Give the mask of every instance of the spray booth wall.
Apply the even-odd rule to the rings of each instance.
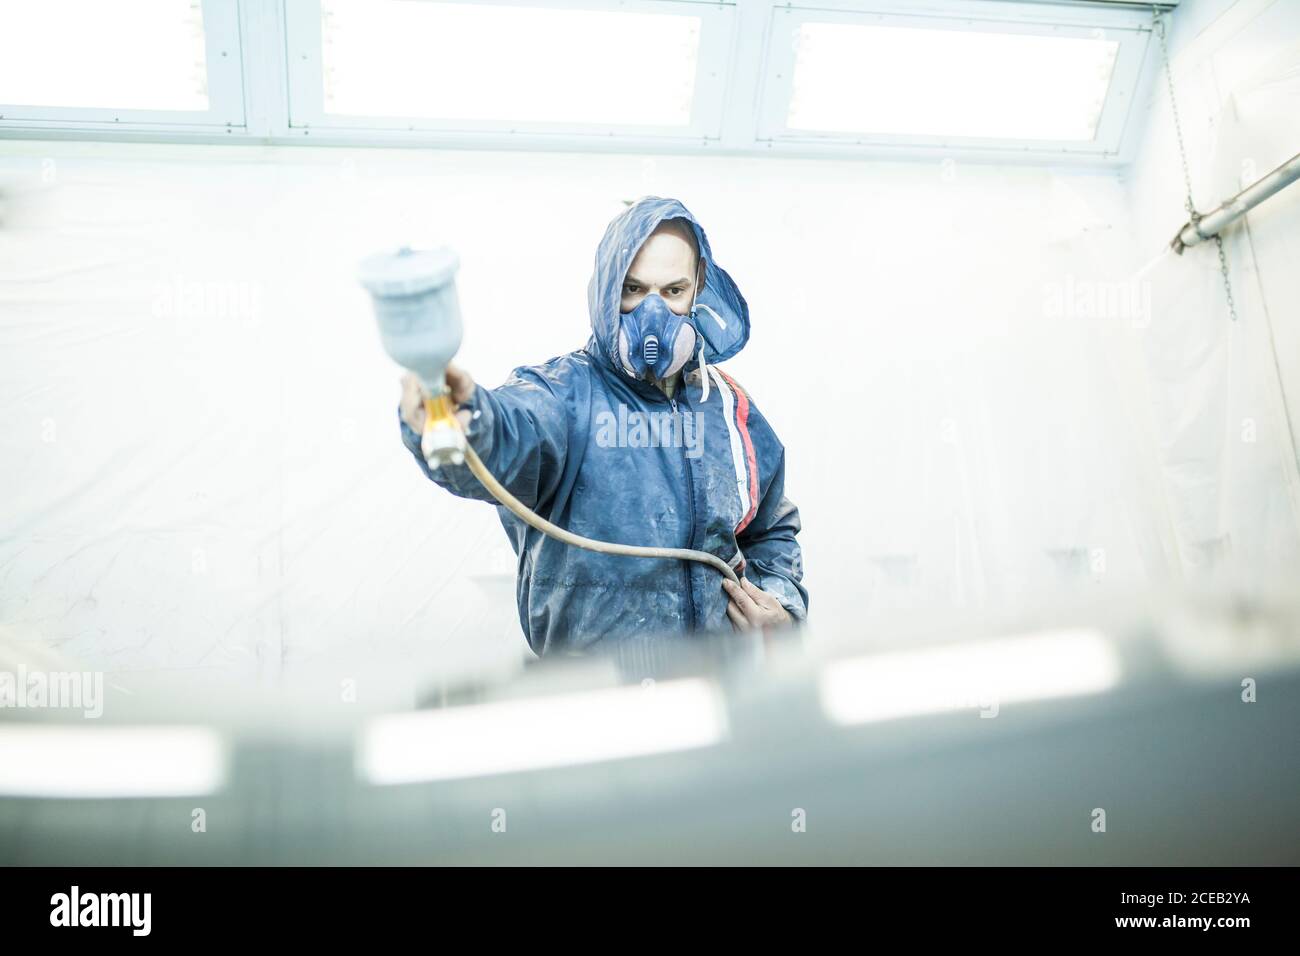
[[[1231,241],[1239,324],[1229,332],[1211,246],[1179,259],[1160,250],[1183,219],[1177,163],[1158,100],[1142,161],[1131,170],[1066,171],[953,162],[890,162],[4,142],[0,172],[8,198],[0,245],[0,625],[11,638],[54,649],[89,667],[277,682],[326,654],[436,650],[446,668],[516,669],[527,653],[514,606],[514,557],[492,508],[456,499],[425,481],[397,436],[398,372],[384,356],[354,267],[361,256],[405,242],[449,242],[459,250],[466,339],[459,360],[483,385],[586,343],[586,287],[600,233],[626,200],[648,193],[679,197],[707,228],[718,262],[736,278],[752,309],[753,339],[729,366],[787,445],[787,491],[801,509],[812,624],[887,644],[891,616],[917,609],[1015,608],[1070,589],[1091,593],[1183,578],[1226,533],[1250,563],[1296,560],[1295,478],[1276,375],[1258,337],[1264,302],[1291,354],[1282,367],[1293,401],[1300,388],[1295,270],[1297,195],[1277,196],[1254,229],[1254,258]],[[1237,116],[1262,174],[1274,156],[1257,144],[1283,120],[1263,108]],[[1240,158],[1189,137],[1197,175],[1222,177]],[[1300,30],[1280,3],[1250,42],[1296,43]],[[1183,118],[1192,130],[1218,112],[1223,93],[1188,97]],[[1246,418],[1257,420],[1251,446],[1227,448],[1226,416]],[[1196,365],[1209,349],[1231,353],[1210,371]],[[1296,136],[1270,145],[1294,151]]]
[[[1300,551],[1300,500],[1296,448],[1300,440],[1300,232],[1300,186],[1293,185],[1255,209],[1223,238],[1238,320],[1231,322],[1217,248],[1213,242],[1192,247],[1181,258],[1164,252],[1177,224],[1188,220],[1183,205],[1188,195],[1164,76],[1151,92],[1154,108],[1138,160],[1124,176],[1140,264],[1136,277],[1158,305],[1157,322],[1143,339],[1146,373],[1145,392],[1152,410],[1178,566],[1194,574],[1219,568],[1242,576],[1282,570],[1294,588]],[[1300,4],[1262,0],[1197,0],[1179,6],[1171,36],[1173,81],[1195,207],[1206,212],[1300,152]]]

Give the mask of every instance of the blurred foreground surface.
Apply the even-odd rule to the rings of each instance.
[[[258,695],[235,689],[185,687],[180,678],[153,686],[108,685],[97,719],[69,709],[0,708],[0,862],[7,864],[937,864],[1255,865],[1300,863],[1300,599],[1280,594],[1209,593],[1068,609],[1006,621],[902,621],[885,649],[850,639],[786,638],[761,651],[743,639],[633,648],[615,659],[538,663],[513,680],[445,683],[418,662],[340,662],[312,683]],[[52,662],[24,660],[10,643],[0,672],[29,674]]]

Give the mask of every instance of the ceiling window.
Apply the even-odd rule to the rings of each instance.
[[[818,157],[985,158],[1016,162],[1122,164],[1132,160],[1144,115],[1138,92],[1158,67],[1150,10],[1130,4],[1040,0],[564,0],[12,0],[0,3],[0,139],[74,132],[88,137],[326,145],[403,146]]]
[[[684,14],[384,0],[324,0],[321,5],[322,106],[325,114],[480,121],[685,127],[690,125],[700,47],[700,17]]]
[[[113,3],[100,0],[41,0],[0,6],[0,103],[39,106],[185,111],[203,111],[209,109],[202,4],[172,0],[133,0],[129,3]]]
[[[1044,140],[1087,141],[1095,137],[1119,48],[1118,41],[1099,38],[815,22],[799,24],[787,124],[790,129],[851,133]]]

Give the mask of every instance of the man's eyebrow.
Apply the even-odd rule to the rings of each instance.
[[[689,284],[691,280],[686,277],[682,277],[663,284],[666,287]],[[638,278],[629,275],[624,279],[624,284],[648,285],[648,283],[644,282]]]

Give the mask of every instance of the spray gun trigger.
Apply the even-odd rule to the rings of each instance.
[[[452,404],[448,395],[445,393],[425,399],[426,419],[421,442],[421,450],[430,468],[435,469],[446,463],[461,465],[465,460],[466,439],[459,422],[455,417]]]

